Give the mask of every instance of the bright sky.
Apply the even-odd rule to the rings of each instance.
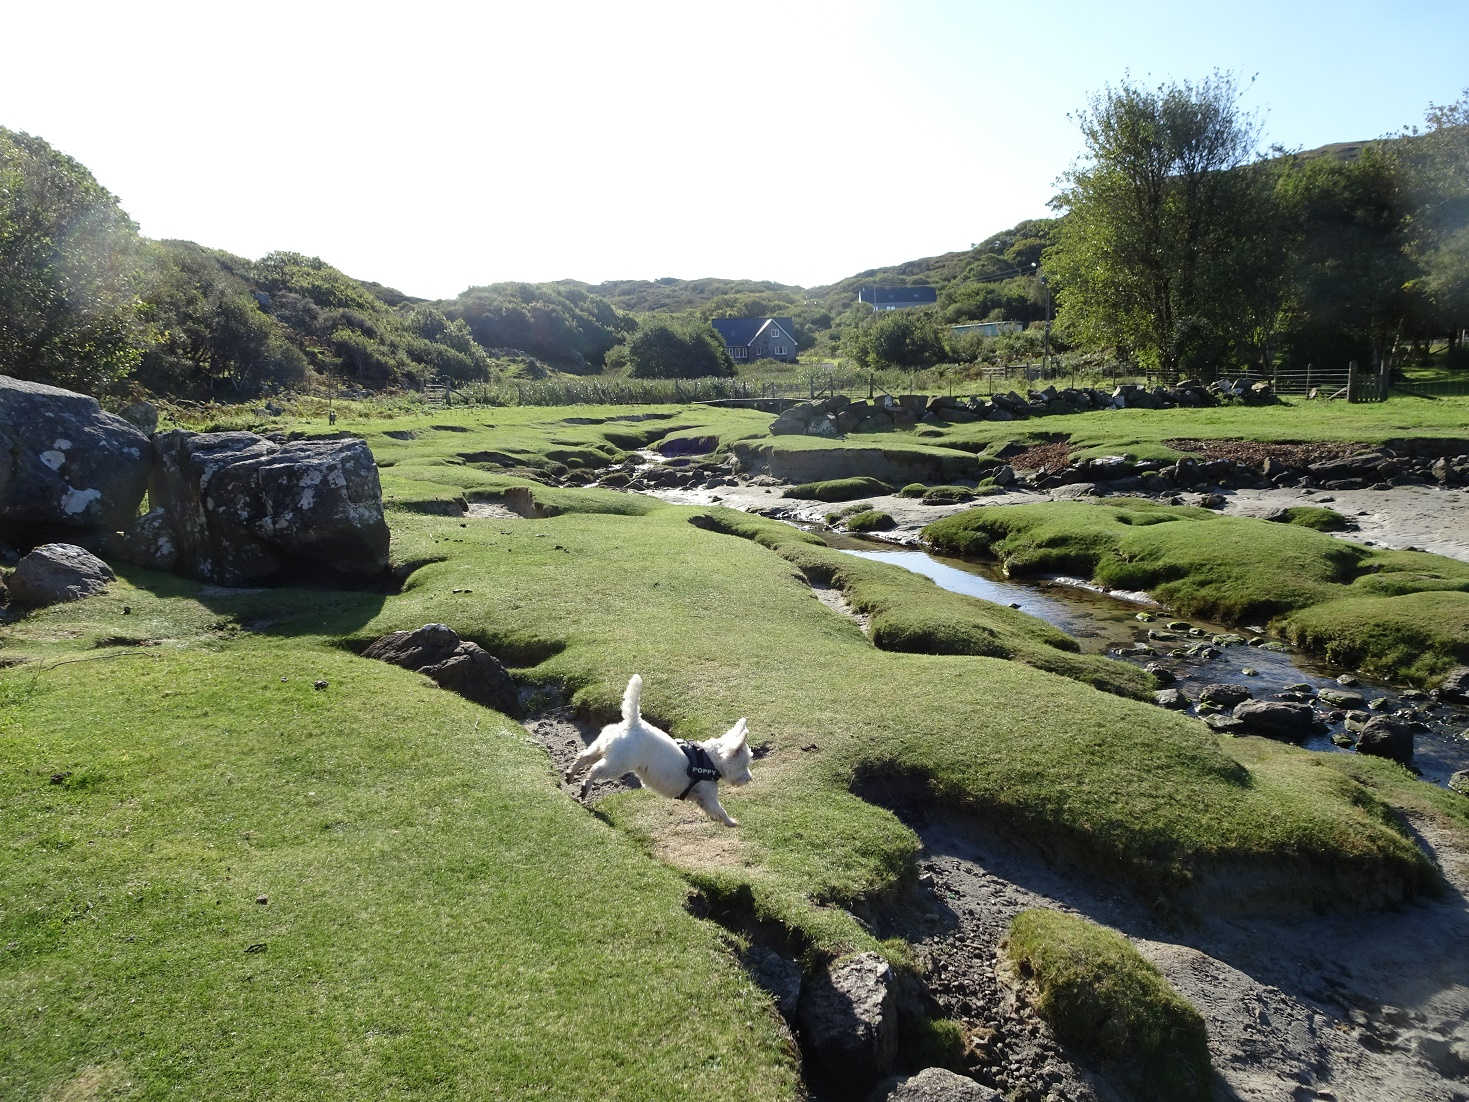
[[[1132,0],[994,4],[956,0],[795,0],[572,2],[561,0],[392,3],[32,2],[9,0],[4,9],[5,63],[0,69],[0,125],[37,134],[87,165],[151,238],[183,237],[253,258],[278,248],[318,255],[353,275],[435,298],[489,281],[723,276],[819,285],[880,265],[963,248],[1026,217],[1044,216],[1057,178],[1079,153],[1079,133],[1066,115],[1125,72],[1148,82],[1201,78],[1217,67],[1253,81],[1244,104],[1262,113],[1266,141],[1296,147],[1375,137],[1421,121],[1427,104],[1455,101],[1469,84],[1469,5],[1462,0],[1247,0],[1189,5]]]

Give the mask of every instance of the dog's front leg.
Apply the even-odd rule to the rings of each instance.
[[[718,800],[716,786],[707,782],[701,782],[696,788],[693,794],[695,800],[710,818],[728,827],[735,827],[739,825],[738,821],[731,817]]]
[[[598,781],[614,779],[621,774],[614,770],[604,757],[589,771],[583,780],[580,792],[580,797],[585,800],[591,786]]]
[[[593,763],[599,761],[604,754],[595,741],[583,750],[564,772],[564,781],[569,784],[573,781],[574,777]]]

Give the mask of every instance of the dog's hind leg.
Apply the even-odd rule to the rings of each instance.
[[[695,789],[692,795],[695,800],[710,818],[728,827],[736,827],[740,824],[723,808],[718,799],[716,786],[707,782],[701,782]]]
[[[583,780],[580,792],[580,797],[585,799],[592,784],[604,780],[612,780],[621,775],[623,771],[617,769],[606,758],[601,758],[591,769]]]

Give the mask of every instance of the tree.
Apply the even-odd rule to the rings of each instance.
[[[944,361],[948,355],[944,339],[947,331],[941,329],[936,310],[929,309],[902,309],[883,313],[848,331],[844,343],[845,352],[865,368],[899,367],[906,368],[927,367]]]
[[[1405,224],[1400,165],[1388,146],[1369,145],[1352,161],[1321,158],[1286,163],[1274,190],[1289,233],[1284,236],[1290,260],[1282,318],[1283,335],[1290,358],[1303,366],[1309,362],[1340,367],[1353,360],[1365,365],[1380,363],[1390,354],[1408,311],[1411,299],[1406,290],[1417,268],[1404,250]]]
[[[627,343],[627,358],[630,376],[644,378],[686,378],[735,375],[734,366],[725,347],[711,328],[695,323],[676,324],[663,321],[652,321],[641,325]]]
[[[138,363],[142,345],[138,290],[141,242],[135,225],[85,167],[33,136],[0,128],[0,370],[26,378],[89,391],[101,390],[125,377]]]
[[[1253,354],[1275,311],[1280,269],[1271,245],[1273,218],[1268,181],[1255,155],[1259,126],[1240,111],[1234,78],[1217,72],[1200,82],[1145,88],[1127,82],[1096,95],[1076,117],[1085,142],[1081,162],[1064,177],[1065,189],[1052,204],[1066,213],[1043,263],[1054,279],[1062,322],[1084,344],[1115,348],[1164,373],[1195,372],[1211,377],[1227,357]]]
[[[1406,143],[1411,169],[1409,187],[1413,208],[1406,231],[1409,251],[1423,269],[1419,289],[1425,293],[1436,309],[1440,323],[1459,335],[1469,324],[1469,89],[1465,89],[1457,103],[1430,106],[1426,114],[1426,130]]]

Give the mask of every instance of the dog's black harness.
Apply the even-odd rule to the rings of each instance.
[[[684,800],[700,781],[718,781],[723,777],[707,753],[702,747],[684,740],[674,740],[687,759],[686,772],[690,782],[677,799]]]

